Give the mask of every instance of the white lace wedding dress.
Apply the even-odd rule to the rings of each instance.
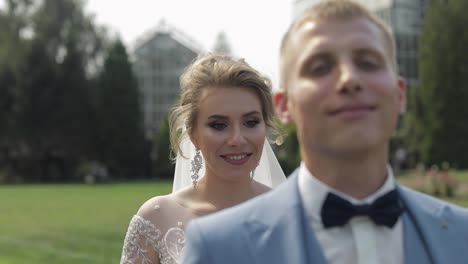
[[[180,263],[184,247],[185,239],[184,229],[191,219],[201,216],[178,203],[173,195],[154,197],[146,202],[140,209],[136,215],[131,219],[125,239],[120,264],[169,264]]]
[[[151,199],[144,204],[130,222],[124,243],[121,260],[121,264],[169,264],[180,263],[185,243],[185,235],[184,230],[190,220],[201,216],[211,212],[196,212],[178,203],[174,193],[184,187],[191,186],[191,180],[186,174],[191,168],[191,160],[178,156],[175,169],[173,193],[165,196],[156,197]],[[269,187],[274,187],[284,182],[286,178],[267,140],[265,142],[261,159],[255,171],[255,181],[259,182]],[[195,155],[195,148],[187,136],[181,143],[184,153],[191,157]],[[204,175],[204,169],[203,167],[198,175]]]

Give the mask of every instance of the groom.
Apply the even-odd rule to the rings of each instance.
[[[275,96],[274,101],[282,123],[295,123],[300,146],[302,163],[285,184],[270,192],[238,206],[194,221],[188,227],[183,263],[260,263],[277,264],[294,263],[468,263],[468,210],[448,204],[404,187],[396,183],[391,169],[388,165],[389,140],[394,132],[399,114],[405,110],[405,83],[398,75],[393,36],[383,23],[358,4],[348,0],[325,0],[306,11],[293,23],[283,39],[281,50],[281,89]]]

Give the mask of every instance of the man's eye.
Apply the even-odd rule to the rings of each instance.
[[[365,54],[357,55],[355,58],[355,62],[358,68],[364,71],[374,71],[380,69],[382,66],[383,62],[379,56],[371,54],[372,53],[363,53]]]
[[[314,68],[313,67],[312,73],[315,75],[322,75],[328,72],[330,68],[328,65],[323,64],[318,66]]]
[[[246,122],[245,125],[250,128],[254,127],[260,123],[260,121],[258,120],[250,120]]]
[[[224,129],[227,125],[223,123],[215,122],[211,123],[210,122],[209,126],[214,129],[216,130],[220,130]]]
[[[357,63],[359,67],[360,68],[365,71],[371,71],[375,70],[379,68],[379,64],[373,60],[359,60]]]
[[[325,60],[319,60],[321,61],[313,62],[310,66],[308,72],[308,74],[314,77],[319,77],[324,75],[331,71],[332,67],[333,67],[333,63],[329,61]]]

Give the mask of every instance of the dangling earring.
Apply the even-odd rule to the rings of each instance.
[[[193,188],[195,188],[196,187],[199,176],[198,173],[201,168],[202,168],[202,157],[200,153],[200,149],[196,150],[196,153],[193,160],[191,162],[191,172],[193,173],[191,176]]]
[[[254,177],[256,168],[250,172],[250,180],[252,181]]]
[[[255,171],[257,168],[259,164],[260,166],[260,160],[257,164],[257,166],[253,169],[254,170],[250,172],[250,179],[252,182],[254,175],[255,177]]]
[[[259,166],[259,162],[256,167],[251,171],[250,176],[251,182],[253,180],[255,173],[256,168]]]

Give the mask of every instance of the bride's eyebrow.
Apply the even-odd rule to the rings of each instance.
[[[209,116],[208,119],[229,119],[227,116],[216,114]]]
[[[230,118],[227,116],[216,114],[213,115],[209,116],[208,119],[226,119],[226,120]],[[242,117],[246,117],[255,115],[262,114],[258,111],[254,110],[255,111],[251,111],[242,115]]]
[[[254,111],[256,110],[249,112],[242,115],[244,117],[250,116],[260,114],[262,114],[258,111]]]

